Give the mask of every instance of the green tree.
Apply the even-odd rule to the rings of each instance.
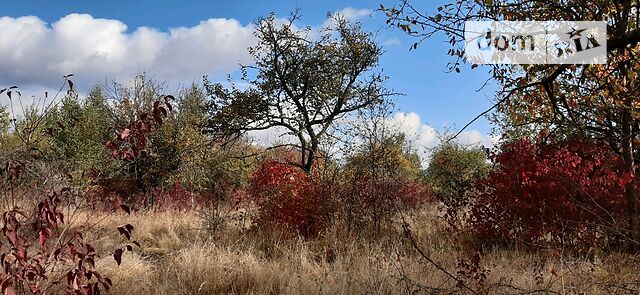
[[[8,135],[9,131],[9,114],[5,106],[0,106],[0,136],[4,136]]]
[[[108,157],[104,144],[109,140],[111,135],[109,130],[113,125],[113,120],[109,106],[100,88],[93,88],[85,99],[80,100],[77,94],[71,92],[63,98],[60,105],[52,110],[47,116],[46,132],[50,132],[49,143],[49,148],[53,154],[54,158],[65,161],[72,165],[71,170],[79,172],[102,168]]]
[[[425,171],[425,180],[437,196],[449,210],[455,212],[469,204],[475,194],[474,185],[478,180],[485,177],[488,173],[490,169],[486,153],[482,148],[475,146],[465,146],[454,141],[443,139],[441,144],[433,149],[428,168]]]
[[[210,132],[224,136],[236,136],[250,130],[261,130],[277,127],[283,128],[298,141],[294,144],[286,144],[300,151],[300,160],[293,163],[309,173],[317,159],[321,143],[336,121],[350,113],[379,102],[391,94],[382,86],[386,77],[376,70],[382,51],[375,43],[371,34],[363,32],[359,25],[349,23],[344,19],[335,16],[334,25],[315,40],[310,29],[298,30],[293,24],[298,18],[295,13],[288,22],[281,23],[273,15],[256,21],[256,36],[259,41],[258,45],[249,49],[256,66],[244,66],[243,71],[255,70],[254,79],[243,78],[251,85],[243,91],[234,86],[228,89],[221,84],[206,83],[207,92],[213,99],[208,127]]]
[[[10,119],[9,114],[5,106],[0,106],[0,161],[5,162],[4,160],[8,153],[15,148],[15,141],[10,133]]]
[[[136,190],[142,192],[146,192],[153,188],[166,184],[169,177],[179,169],[181,157],[177,149],[177,143],[180,127],[176,125],[176,112],[170,112],[162,124],[151,129],[151,133],[147,137],[147,141],[141,151],[140,155],[131,160],[121,161],[120,176],[128,179],[133,182]],[[153,108],[153,103],[162,96],[165,87],[163,83],[149,78],[144,72],[136,76],[133,80],[126,84],[114,82],[103,87],[114,115],[114,125],[116,130],[123,130],[134,123],[144,114],[148,115]],[[149,200],[151,204],[155,200]]]
[[[179,182],[192,189],[224,194],[227,188],[246,183],[252,166],[243,161],[242,153],[250,149],[242,140],[223,147],[209,135],[202,131],[208,117],[208,99],[202,87],[194,84],[175,95],[175,101],[171,101],[172,109],[167,115],[162,124],[153,127],[147,137],[147,142],[139,155],[132,160],[120,161],[119,176],[135,186],[137,192],[146,192],[155,188],[164,187]],[[161,96],[163,85],[148,78],[143,74],[127,85],[115,83],[109,86],[109,108],[116,126],[128,126],[142,113],[150,109],[154,101]],[[149,205],[154,203],[154,199],[148,199]]]
[[[232,144],[222,146],[207,134],[203,133],[208,114],[208,103],[207,96],[201,87],[195,84],[181,92],[177,104],[177,112],[175,122],[181,128],[177,143],[179,153],[182,158],[179,170],[175,177],[182,182],[188,183],[199,189],[221,192],[228,189],[246,184],[256,161],[244,158],[242,154],[251,153],[249,144],[243,140],[236,141]]]
[[[380,177],[395,178],[399,177],[414,180],[419,179],[421,172],[421,165],[420,158],[411,148],[409,143],[406,139],[406,135],[402,133],[395,133],[379,139],[369,144],[364,144],[352,155],[348,156],[346,161],[345,170],[358,174],[364,174],[375,178]]]

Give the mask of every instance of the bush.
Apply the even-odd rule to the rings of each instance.
[[[484,150],[476,147],[466,147],[448,140],[443,140],[443,143],[434,149],[428,169],[425,174],[426,181],[434,192],[436,197],[442,202],[446,210],[446,217],[450,224],[454,225],[458,223],[458,212],[465,208],[469,205],[470,201],[477,193],[473,187],[476,181],[486,176],[489,170],[489,166],[487,162],[487,157]]]
[[[408,210],[418,208],[422,204],[434,201],[435,199],[430,189],[423,184],[419,182],[399,176],[394,178],[375,178],[367,175],[347,174],[344,176],[344,181],[340,187],[341,197],[341,206],[348,231],[355,230],[371,229],[375,232],[379,232],[381,228],[391,222],[393,216],[401,209]]]
[[[324,183],[318,178],[305,174],[303,170],[295,166],[274,160],[269,160],[262,163],[259,168],[252,176],[250,190],[253,200],[258,208],[258,214],[255,222],[257,226],[289,231],[299,234],[307,238],[317,237],[322,231],[328,227],[331,210],[331,185]]]
[[[93,246],[84,240],[82,233],[79,231],[71,235],[65,235],[62,229],[65,217],[60,209],[61,200],[64,196],[66,189],[52,194],[38,204],[37,209],[31,212],[25,211],[15,208],[7,210],[2,213],[2,244],[7,246],[1,251],[0,260],[2,267],[0,274],[1,285],[0,290],[3,294],[44,294],[57,291],[61,292],[59,285],[64,285],[66,294],[99,294],[101,288],[109,290],[112,283],[110,279],[102,276],[95,268],[95,262],[97,254]]]
[[[415,209],[420,207],[421,205],[434,202],[436,199],[435,195],[431,189],[427,186],[422,183],[417,181],[413,181],[404,179],[399,181],[398,200],[400,205],[405,209]]]
[[[51,142],[62,148],[57,151],[70,157],[78,138],[67,138],[63,135],[57,138],[52,128],[43,129],[42,124],[48,117],[56,112],[52,107],[56,98],[62,93],[62,89],[54,97],[50,103],[46,103],[46,94],[41,107],[37,103],[26,110],[22,108],[24,117],[13,121],[13,127],[9,136],[15,139],[15,149],[6,155],[6,160],[0,168],[0,189],[4,192],[0,213],[2,224],[0,235],[0,244],[4,246],[0,251],[0,292],[4,294],[47,294],[51,293],[82,294],[99,294],[102,288],[108,291],[112,284],[110,279],[101,275],[96,266],[96,261],[99,257],[90,240],[84,238],[85,234],[91,230],[94,225],[86,224],[74,224],[74,217],[82,208],[82,200],[77,197],[84,191],[83,187],[73,188],[63,184],[74,177],[63,171],[46,171],[50,164],[43,150],[46,146],[45,142]],[[126,243],[121,244],[112,253],[114,260],[120,265],[124,251],[133,251],[133,245],[140,246],[139,242],[131,240],[134,228],[130,223],[116,228],[120,235],[126,237]],[[5,93],[11,99],[11,95],[23,105],[20,92],[14,86],[7,89],[1,89],[0,94]],[[73,82],[67,78],[73,75],[67,75],[64,82],[70,86],[66,96],[72,95]],[[29,208],[31,204],[25,202],[26,196],[38,201],[32,210],[22,208]],[[71,109],[75,109],[80,105],[68,99],[66,106]],[[129,206],[121,204],[123,210],[130,213]],[[65,128],[63,123],[58,121],[61,130]],[[48,191],[47,195],[40,191]],[[7,125],[0,125],[3,129]],[[66,216],[62,209],[66,209]],[[3,147],[5,143],[2,137]]]
[[[212,198],[203,192],[191,189],[180,182],[176,182],[168,187],[154,188],[146,192],[123,193],[127,191],[125,183],[122,191],[117,188],[104,185],[100,185],[86,190],[84,195],[91,209],[110,212],[119,211],[121,203],[125,203],[130,206],[135,210],[142,209],[141,208],[158,211],[184,211],[203,207],[213,200]]]
[[[526,139],[503,145],[501,153],[491,156],[497,166],[485,179],[480,181],[477,187],[481,192],[470,214],[470,224],[479,236],[491,241],[519,240],[535,244],[557,242],[567,245],[579,245],[587,247],[596,243],[614,239],[619,235],[616,229],[623,228],[626,204],[623,192],[623,185],[631,180],[631,176],[619,174],[620,160],[605,144],[592,140],[578,139],[557,143],[538,145]]]

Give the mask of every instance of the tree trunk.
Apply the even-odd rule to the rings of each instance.
[[[624,163],[624,173],[631,173],[633,177],[631,182],[625,185],[625,195],[627,202],[627,208],[629,225],[629,235],[632,240],[630,249],[633,251],[640,249],[640,220],[639,218],[635,182],[636,184],[635,169],[635,165],[633,153],[633,141],[634,137],[633,132],[632,106],[633,100],[631,97],[627,97],[624,102],[624,106],[622,114],[622,133],[623,137],[622,142],[622,151]]]
[[[633,116],[633,101],[634,95],[625,94],[624,104],[622,112],[622,149],[624,164],[624,173],[629,173],[633,176],[631,182],[625,185],[625,196],[627,201],[627,205],[629,228],[629,235],[631,239],[630,250],[636,252],[640,247],[640,222],[638,212],[638,208],[635,183],[636,181],[634,155],[634,141],[635,137],[633,127],[634,123]],[[616,35],[621,36],[627,33],[632,1],[626,0],[619,3],[622,4],[620,18],[617,22]],[[625,63],[620,69],[623,77],[628,78],[628,69]],[[617,51],[622,57],[625,53],[625,49],[621,48]]]
[[[318,151],[319,147],[319,145],[316,140],[312,140],[311,145],[309,149],[309,153],[306,157],[306,161],[303,161],[303,169],[307,174],[311,174],[315,160],[316,160],[316,155]]]

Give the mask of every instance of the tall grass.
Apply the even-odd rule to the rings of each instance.
[[[200,215],[195,212],[139,212],[131,215],[107,214],[101,216],[85,213],[86,218],[101,218],[100,224],[93,232],[102,236],[95,244],[101,253],[106,253],[120,242],[116,234],[110,235],[100,231],[107,231],[124,222],[136,225],[134,236],[144,247],[124,255],[122,264],[118,267],[111,257],[103,257],[97,267],[110,276],[114,283],[112,294],[384,294],[449,293],[460,290],[455,281],[424,260],[403,236],[400,227],[375,235],[347,235],[336,227],[315,241],[292,238],[285,239],[275,233],[247,230],[229,222],[212,236],[206,229]],[[566,255],[560,250],[531,252],[520,249],[485,249],[481,264],[487,275],[486,283],[474,287],[483,293],[518,293],[547,292],[565,294],[623,294],[640,289],[639,261],[636,256],[614,253],[590,253],[579,257]],[[468,256],[469,237],[448,232],[435,209],[429,208],[410,214],[407,218],[415,239],[422,250],[441,266],[453,273],[457,273],[459,262]]]

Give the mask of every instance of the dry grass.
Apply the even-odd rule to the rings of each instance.
[[[89,219],[99,221],[92,231],[98,249],[105,257],[99,261],[98,268],[111,277],[114,283],[112,294],[394,294],[417,293],[449,293],[456,290],[456,282],[422,258],[400,233],[391,231],[375,239],[347,237],[334,230],[318,240],[284,239],[255,231],[243,230],[230,222],[212,237],[202,226],[204,222],[197,213],[165,213],[143,212],[130,215],[118,214],[78,214],[77,220]],[[484,287],[471,279],[464,282],[476,290],[491,287],[485,293],[524,293],[548,291],[564,294],[625,294],[638,289],[640,261],[636,257],[623,254],[610,254],[594,259],[566,257],[554,252],[525,253],[519,250],[487,250],[482,260],[482,267],[488,271]],[[459,259],[469,257],[463,238],[451,234],[438,222],[436,210],[430,209],[408,216],[416,240],[426,254],[455,275]],[[115,227],[127,223],[135,225],[134,236],[144,247],[125,254],[120,267],[107,254],[122,242],[115,232]]]

